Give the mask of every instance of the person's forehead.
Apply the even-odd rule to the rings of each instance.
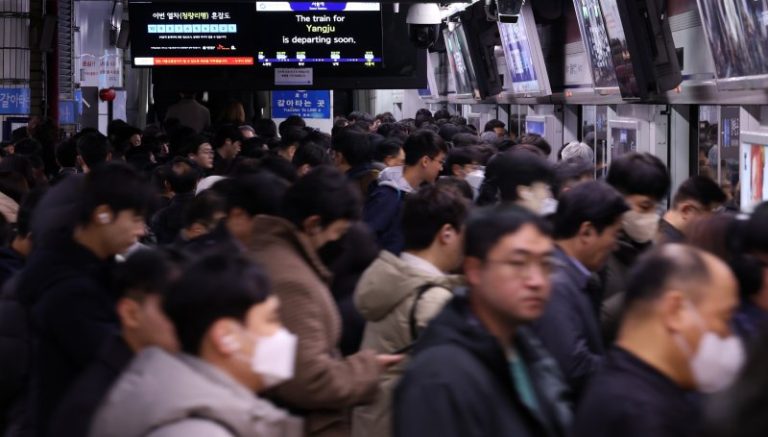
[[[553,248],[553,244],[551,238],[543,234],[533,224],[526,224],[513,233],[508,234],[501,238],[496,245],[492,248],[491,253],[502,255],[511,255],[518,254],[539,256],[551,254]]]

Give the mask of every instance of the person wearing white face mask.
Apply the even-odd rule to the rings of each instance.
[[[609,353],[603,368],[588,387],[576,417],[574,437],[629,436],[680,437],[702,435],[700,405],[691,394],[696,391],[708,394],[724,390],[734,381],[743,367],[745,356],[742,343],[730,330],[731,315],[738,304],[737,282],[727,265],[714,256],[694,248],[677,244],[668,244],[655,249],[642,257],[630,275],[625,304],[625,316],[616,345]]]
[[[149,348],[137,356],[106,396],[91,425],[90,436],[207,437],[290,437],[303,435],[303,422],[256,395],[293,378],[297,340],[295,336],[283,328],[278,313],[279,299],[269,294],[269,283],[262,269],[240,256],[209,255],[191,264],[169,290],[164,301],[164,309],[175,326],[183,354],[173,355],[158,348]]]
[[[477,202],[481,206],[499,202],[506,203],[514,203],[538,215],[544,216],[554,213],[557,208],[557,203],[553,196],[551,187],[554,176],[553,165],[540,154],[524,149],[500,153],[491,160],[486,169],[485,176]]]
[[[620,192],[631,209],[623,215],[622,230],[619,235],[617,248],[609,259],[605,268],[599,276],[602,282],[604,303],[602,316],[603,330],[606,343],[610,343],[615,337],[621,310],[621,303],[628,286],[627,279],[628,272],[640,255],[652,247],[654,239],[658,233],[661,217],[657,207],[667,195],[671,184],[668,170],[660,159],[647,153],[630,153],[612,160],[606,181]]]

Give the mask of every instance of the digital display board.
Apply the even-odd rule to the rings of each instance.
[[[505,56],[505,60],[509,74],[513,83],[513,89],[516,94],[530,93],[539,91],[537,73],[533,61],[530,47],[523,24],[520,20],[517,24],[499,22],[499,27],[502,46]]]
[[[444,38],[448,59],[455,83],[456,90],[456,94],[460,95],[465,94],[470,94],[474,97],[479,98],[479,92],[471,59],[469,55],[468,46],[463,27],[457,23],[453,31],[444,30]]]
[[[717,79],[728,82],[740,82],[734,79],[761,76],[765,76],[768,80],[768,2],[751,0],[698,0],[699,8],[703,23],[703,28],[707,36],[715,63]]]
[[[574,0],[575,7],[584,45],[590,61],[593,82],[596,89],[613,88],[618,86],[612,59],[608,36],[602,11],[599,0]]]
[[[256,45],[255,50],[258,67],[316,67],[340,68],[348,69],[352,67],[369,68],[381,66],[383,62],[381,6],[377,3],[275,2],[256,2],[256,18],[253,26],[256,30]]]
[[[600,0],[610,47],[611,57],[621,94],[625,98],[633,98],[641,96],[639,84],[635,76],[633,63],[617,4],[617,0]]]
[[[498,23],[500,39],[504,55],[507,72],[507,89],[511,83],[513,95],[549,95],[551,91],[543,53],[530,4],[528,1],[523,7],[517,23]]]
[[[545,136],[545,122],[541,121],[526,121],[526,134],[537,134],[541,136]]]
[[[134,67],[157,67],[170,66],[174,67],[197,66],[254,66],[253,30],[254,3],[215,2],[207,3],[153,2],[129,2],[129,11],[131,26],[131,50]]]

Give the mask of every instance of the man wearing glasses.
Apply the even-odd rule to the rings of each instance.
[[[476,210],[467,223],[464,269],[469,290],[463,297],[456,297],[425,330],[414,348],[413,360],[396,391],[394,405],[394,433],[395,437],[426,436],[565,436],[571,417],[570,406],[563,400],[567,390],[556,364],[525,326],[542,315],[550,297],[550,277],[554,264],[554,247],[548,224],[532,213],[515,206]]]

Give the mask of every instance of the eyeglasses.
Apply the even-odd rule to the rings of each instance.
[[[555,269],[561,265],[558,260],[551,256],[538,257],[534,256],[524,258],[504,260],[486,260],[485,263],[490,264],[500,265],[516,276],[529,278],[537,267],[542,274],[549,276]]]

